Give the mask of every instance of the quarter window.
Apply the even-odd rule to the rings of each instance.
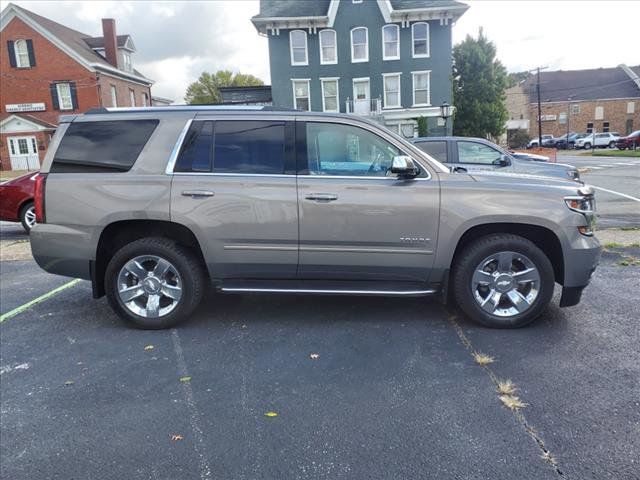
[[[71,92],[71,87],[69,83],[63,82],[65,83],[56,83],[56,89],[58,100],[59,110],[73,110],[73,102]]]
[[[430,105],[430,71],[424,71],[422,72],[412,72],[413,80],[413,105],[424,106]]]
[[[306,32],[299,30],[295,30],[290,32],[290,45],[291,65],[308,65],[307,44],[307,36]]]
[[[351,53],[352,63],[363,62],[368,61],[368,31],[366,27],[358,27],[351,30]]]
[[[199,121],[193,123],[186,136],[181,149],[180,155],[174,169],[175,172],[211,172],[212,154],[213,130],[214,128],[213,121]]]
[[[323,111],[328,112],[339,112],[338,78],[332,78],[330,79],[321,79],[322,92],[323,98]]]
[[[384,108],[401,107],[400,94],[400,74],[383,74],[384,94]]]
[[[28,48],[26,40],[17,40],[14,44],[14,48],[16,64],[17,68],[25,68],[31,66],[29,59],[29,55]]]
[[[412,24],[412,53],[414,58],[423,57],[429,57],[430,53],[429,36],[429,25],[425,22],[420,22]]]
[[[457,143],[458,157],[458,163],[472,164],[493,165],[498,163],[501,158],[501,153],[493,148],[476,142],[458,141]]]
[[[300,110],[309,111],[310,109],[309,80],[293,80],[294,108]]]
[[[319,32],[320,54],[320,58],[321,64],[333,64],[337,63],[337,51],[336,32],[333,30],[323,30]]]
[[[342,176],[360,176],[383,177],[390,175],[391,166],[394,157],[400,154],[397,148],[385,140],[371,132],[358,127],[327,123],[310,123],[306,123],[308,167],[309,175]]]
[[[389,60],[398,59],[400,58],[399,41],[399,27],[396,25],[387,25],[382,28],[383,44],[383,60]]]

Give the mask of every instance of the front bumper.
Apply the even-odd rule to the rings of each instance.
[[[579,234],[576,229],[574,237],[570,239],[570,246],[564,250],[564,278],[562,294],[560,302],[560,307],[566,307],[578,304],[580,301],[583,289],[589,284],[599,262],[602,250],[600,243],[595,236],[587,236]]]

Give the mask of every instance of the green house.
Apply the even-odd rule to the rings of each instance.
[[[304,110],[348,113],[366,116],[382,123],[396,132],[408,137],[415,136],[416,117],[426,117],[429,134],[443,135],[445,129],[440,106],[452,103],[452,25],[469,8],[465,4],[452,0],[260,0],[260,14],[253,17],[252,21],[259,33],[268,36],[273,105]]]

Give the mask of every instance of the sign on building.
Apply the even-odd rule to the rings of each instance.
[[[6,112],[10,113],[19,112],[44,111],[46,110],[45,103],[21,103],[19,104],[6,104],[5,106]]]

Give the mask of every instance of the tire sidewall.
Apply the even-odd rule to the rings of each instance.
[[[30,233],[31,227],[27,224],[26,219],[26,214],[29,209],[34,207],[34,201],[30,201],[21,207],[19,214],[20,222],[21,223],[24,230],[28,233]]]
[[[456,266],[454,277],[456,298],[461,309],[473,319],[485,326],[493,328],[519,328],[530,323],[543,313],[553,294],[555,284],[553,268],[549,260],[543,252],[531,242],[521,237],[513,235],[491,236],[480,240],[473,245],[469,254],[464,256],[461,263]],[[490,314],[482,309],[475,299],[471,284],[471,279],[476,267],[487,257],[501,251],[511,251],[525,255],[533,262],[540,276],[540,291],[532,306],[525,312],[509,317],[502,317]]]
[[[145,329],[164,329],[172,327],[190,315],[200,301],[202,286],[198,284],[199,270],[194,271],[193,267],[185,257],[189,253],[170,240],[149,238],[136,241],[121,248],[110,260],[105,273],[105,285],[106,295],[111,306],[118,314],[122,318],[134,327]],[[177,306],[169,314],[156,318],[149,318],[140,316],[129,310],[122,301],[118,293],[118,275],[124,265],[133,258],[144,255],[155,255],[168,261],[175,267],[180,276],[182,283],[182,296]]]

